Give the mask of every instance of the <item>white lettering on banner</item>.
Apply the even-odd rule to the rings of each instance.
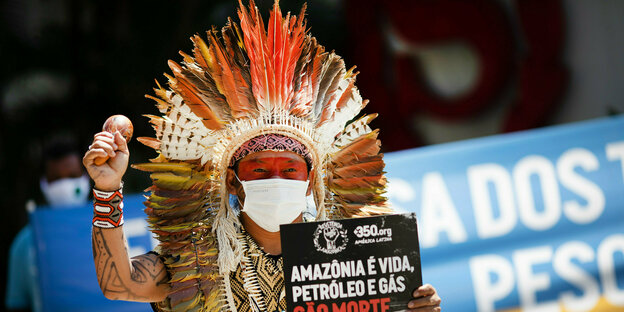
[[[598,283],[594,277],[575,264],[572,260],[575,259],[582,263],[589,263],[594,261],[594,253],[590,246],[583,242],[577,241],[572,241],[564,244],[558,248],[553,260],[553,267],[556,274],[569,283],[582,290],[582,295],[578,296],[572,291],[566,291],[562,292],[560,298],[567,311],[589,311],[596,305],[600,297],[600,289]]]
[[[563,214],[572,222],[579,224],[588,224],[599,218],[605,210],[605,196],[602,190],[597,184],[575,171],[578,167],[587,172],[597,171],[601,168],[597,157],[587,149],[579,148],[571,148],[563,153],[557,161],[556,168],[550,160],[540,155],[529,155],[523,158],[514,166],[512,178],[507,169],[498,164],[490,163],[474,165],[467,168],[467,177],[474,213],[477,236],[482,239],[504,236],[512,231],[520,220],[527,228],[537,231],[543,231],[551,228],[559,222]],[[584,206],[575,199],[567,200],[562,203],[559,182],[567,189],[587,202]],[[624,142],[621,146],[609,144],[607,149],[613,159],[621,156],[624,162]],[[539,189],[543,202],[537,203],[533,189]],[[491,198],[496,198],[496,203],[492,202]],[[494,213],[498,207],[498,214]],[[537,182],[539,186],[533,185]]]
[[[586,206],[582,206],[575,200],[568,200],[563,203],[563,211],[567,218],[578,224],[587,224],[596,220],[602,213],[605,207],[605,198],[603,192],[596,184],[580,175],[574,171],[575,167],[580,167],[586,172],[599,170],[599,162],[595,155],[588,150],[580,148],[575,148],[565,151],[557,162],[557,172],[562,185],[571,191],[584,198],[587,202]]]
[[[469,263],[478,311],[485,312],[491,312],[495,311],[495,302],[506,297],[514,288],[514,280],[513,269],[510,263],[504,257],[496,255],[483,255],[470,258]],[[495,274],[497,282],[493,282],[490,278],[490,274]]]
[[[601,278],[606,299],[614,305],[624,306],[624,289],[619,289],[618,286],[617,276],[615,271],[614,258],[616,253],[620,253],[620,256],[624,255],[624,235],[620,234],[613,235],[603,241],[598,248],[598,265]]]
[[[527,227],[534,230],[541,231],[548,229],[555,225],[561,217],[561,203],[560,194],[554,168],[551,162],[546,157],[535,155],[530,155],[520,160],[516,165],[513,171],[513,180],[516,187],[516,196],[518,203],[519,217]],[[539,179],[541,186],[541,193],[543,200],[544,208],[542,213],[537,211],[531,185],[531,175],[536,175]]]
[[[460,218],[454,205],[442,176],[439,172],[432,172],[426,174],[423,178],[421,213],[420,219],[422,224],[427,225],[421,228],[421,243],[424,248],[435,246],[439,243],[439,236],[442,232],[446,232],[451,243],[460,243],[467,240],[467,234]]]
[[[473,211],[475,237],[466,237],[472,229],[471,220],[465,218],[468,214],[459,214],[466,204],[457,200],[465,190],[452,188],[459,183],[446,184],[462,174],[450,173],[448,177],[437,171],[424,172],[423,177],[417,193],[412,187],[410,195],[420,194],[420,219],[421,247],[430,248],[439,245],[442,235],[447,235],[449,243],[455,244],[471,240],[482,240],[506,236],[502,243],[515,244],[511,240],[517,225],[524,226],[530,230],[541,232],[554,228],[564,218],[570,221],[556,229],[556,234],[565,235],[562,231],[590,230],[603,225],[591,223],[604,220],[608,196],[624,187],[624,141],[608,143],[604,146],[607,162],[600,150],[572,147],[553,157],[547,158],[541,155],[521,155],[516,163],[480,163],[467,167],[465,175]],[[574,240],[561,242],[559,246],[545,245],[511,251],[506,246],[505,257],[494,253],[472,256],[468,262],[478,311],[495,311],[498,305],[507,304],[510,299],[518,300],[517,304],[522,310],[539,311],[588,311],[603,303],[624,309],[624,275],[622,271],[624,256],[624,234],[612,233],[597,244]],[[523,239],[531,239],[538,234],[519,231]],[[617,209],[619,204],[616,198],[610,200],[611,209]],[[594,237],[589,234],[579,232],[575,237]],[[580,227],[569,226],[576,225],[592,225]]]
[[[624,179],[624,142],[613,142],[615,143],[610,143],[606,145],[606,149],[607,159],[611,161],[621,160],[620,161],[620,162],[622,173],[622,179]]]
[[[482,239],[501,236],[506,234],[512,231],[517,222],[517,215],[514,200],[511,178],[508,172],[503,166],[493,163],[488,163],[479,165],[471,166],[467,169],[467,175],[474,212],[477,234]],[[499,217],[495,219],[493,206],[490,200],[488,185],[492,185],[494,188],[499,209]]]
[[[469,264],[478,311],[495,311],[496,302],[508,297],[517,288],[520,300],[520,304],[523,310],[538,311],[560,311],[559,300],[563,303],[566,309],[572,311],[586,311],[594,309],[599,300],[599,289],[601,284],[606,299],[610,304],[619,307],[624,307],[624,289],[620,289],[617,285],[624,285],[624,280],[619,280],[616,271],[616,258],[621,259],[624,255],[624,234],[614,234],[605,238],[598,246],[596,251],[586,243],[575,241],[566,243],[558,247],[554,252],[552,246],[540,246],[514,251],[510,261],[505,257],[493,254],[474,256],[469,259]],[[550,274],[555,274],[580,290],[583,294],[576,297],[575,292],[567,290],[561,292],[555,301],[538,302],[536,294],[541,291],[552,289]],[[588,263],[593,261],[596,259],[600,278],[598,280],[576,263]],[[552,265],[553,271],[543,269],[546,265]],[[538,267],[539,273],[534,272],[534,267]]]
[[[549,263],[551,260],[553,251],[549,245],[540,247],[515,251],[512,256],[514,265],[516,269],[518,282],[518,291],[522,308],[534,311],[559,311],[557,302],[537,303],[536,292],[547,290],[551,284],[550,276],[546,272],[536,273],[532,270],[534,265]]]
[[[500,164],[492,163],[477,164],[468,167],[466,175],[470,194],[477,238],[483,239],[499,237],[509,234],[515,228],[519,221],[528,228],[535,231],[545,231],[556,225],[564,216],[572,222],[578,224],[588,224],[598,219],[604,211],[606,199],[603,190],[594,182],[582,175],[582,172],[594,172],[600,169],[600,164],[595,154],[585,148],[571,148],[562,153],[555,164],[541,155],[528,155],[519,160],[512,169],[512,173]],[[423,249],[437,246],[440,241],[440,235],[446,234],[450,243],[457,244],[468,240],[465,224],[466,220],[460,218],[457,208],[442,174],[436,170],[423,174],[420,193],[421,199],[419,211],[421,223],[419,229]],[[395,207],[397,202],[409,202],[416,198],[412,184],[400,178],[391,178],[389,195]],[[624,164],[624,142],[607,144],[607,154],[610,160],[620,159]],[[559,184],[580,198],[562,201]]]

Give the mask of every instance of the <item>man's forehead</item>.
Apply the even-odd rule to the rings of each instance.
[[[312,164],[312,158],[309,149],[297,139],[280,134],[270,133],[254,137],[241,145],[232,156],[230,160],[230,167],[239,162],[243,159],[255,153],[268,152],[281,152],[279,151],[289,152],[296,154],[302,157],[311,168]],[[276,157],[272,155],[261,154],[261,157]]]

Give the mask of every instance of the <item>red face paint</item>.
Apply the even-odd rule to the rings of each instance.
[[[276,178],[299,180],[304,181],[308,179],[308,170],[307,165],[303,157],[293,152],[287,151],[263,151],[250,154],[239,161],[237,176],[242,181],[248,181],[252,180]]]

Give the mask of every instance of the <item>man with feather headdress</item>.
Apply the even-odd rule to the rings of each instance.
[[[169,90],[157,85],[153,98],[163,116],[149,116],[157,137],[137,139],[160,154],[149,163],[133,167],[150,172],[153,182],[145,209],[152,230],[159,242],[158,251],[128,259],[123,232],[122,178],[127,167],[129,152],[121,133],[98,132],[83,161],[95,183],[94,193],[93,246],[96,269],[101,288],[107,298],[158,303],[152,306],[162,311],[285,311],[285,301],[279,224],[301,222],[308,195],[313,195],[317,220],[348,218],[392,213],[386,205],[384,167],[377,131],[367,126],[376,115],[357,116],[366,104],[354,84],[356,73],[346,69],[343,60],[333,53],[326,52],[307,31],[304,18],[305,6],[298,16],[283,16],[276,1],[270,16],[267,30],[252,0],[248,9],[240,2],[240,27],[230,19],[220,33],[216,30],[208,31],[206,41],[196,34],[191,38],[194,44],[192,55],[181,52],[183,63],[169,62],[173,75],[167,75]],[[439,311],[440,300],[433,286],[426,285],[417,289],[407,308],[414,311]],[[105,164],[95,165],[95,159],[108,156]],[[230,195],[234,195],[236,205],[230,205]]]

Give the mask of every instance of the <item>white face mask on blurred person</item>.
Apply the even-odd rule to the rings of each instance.
[[[89,182],[89,178],[86,174],[77,178],[64,178],[56,180],[50,183],[49,184],[45,178],[40,179],[40,185],[42,192],[50,206],[55,207],[59,207],[83,205],[87,202],[90,187]]]
[[[245,201],[241,211],[246,213],[257,225],[270,232],[279,232],[279,224],[288,224],[295,220],[302,212],[306,211],[306,196],[308,185],[308,181],[303,181],[287,179],[274,179],[266,179],[246,181],[240,181],[243,187],[245,194]]]

